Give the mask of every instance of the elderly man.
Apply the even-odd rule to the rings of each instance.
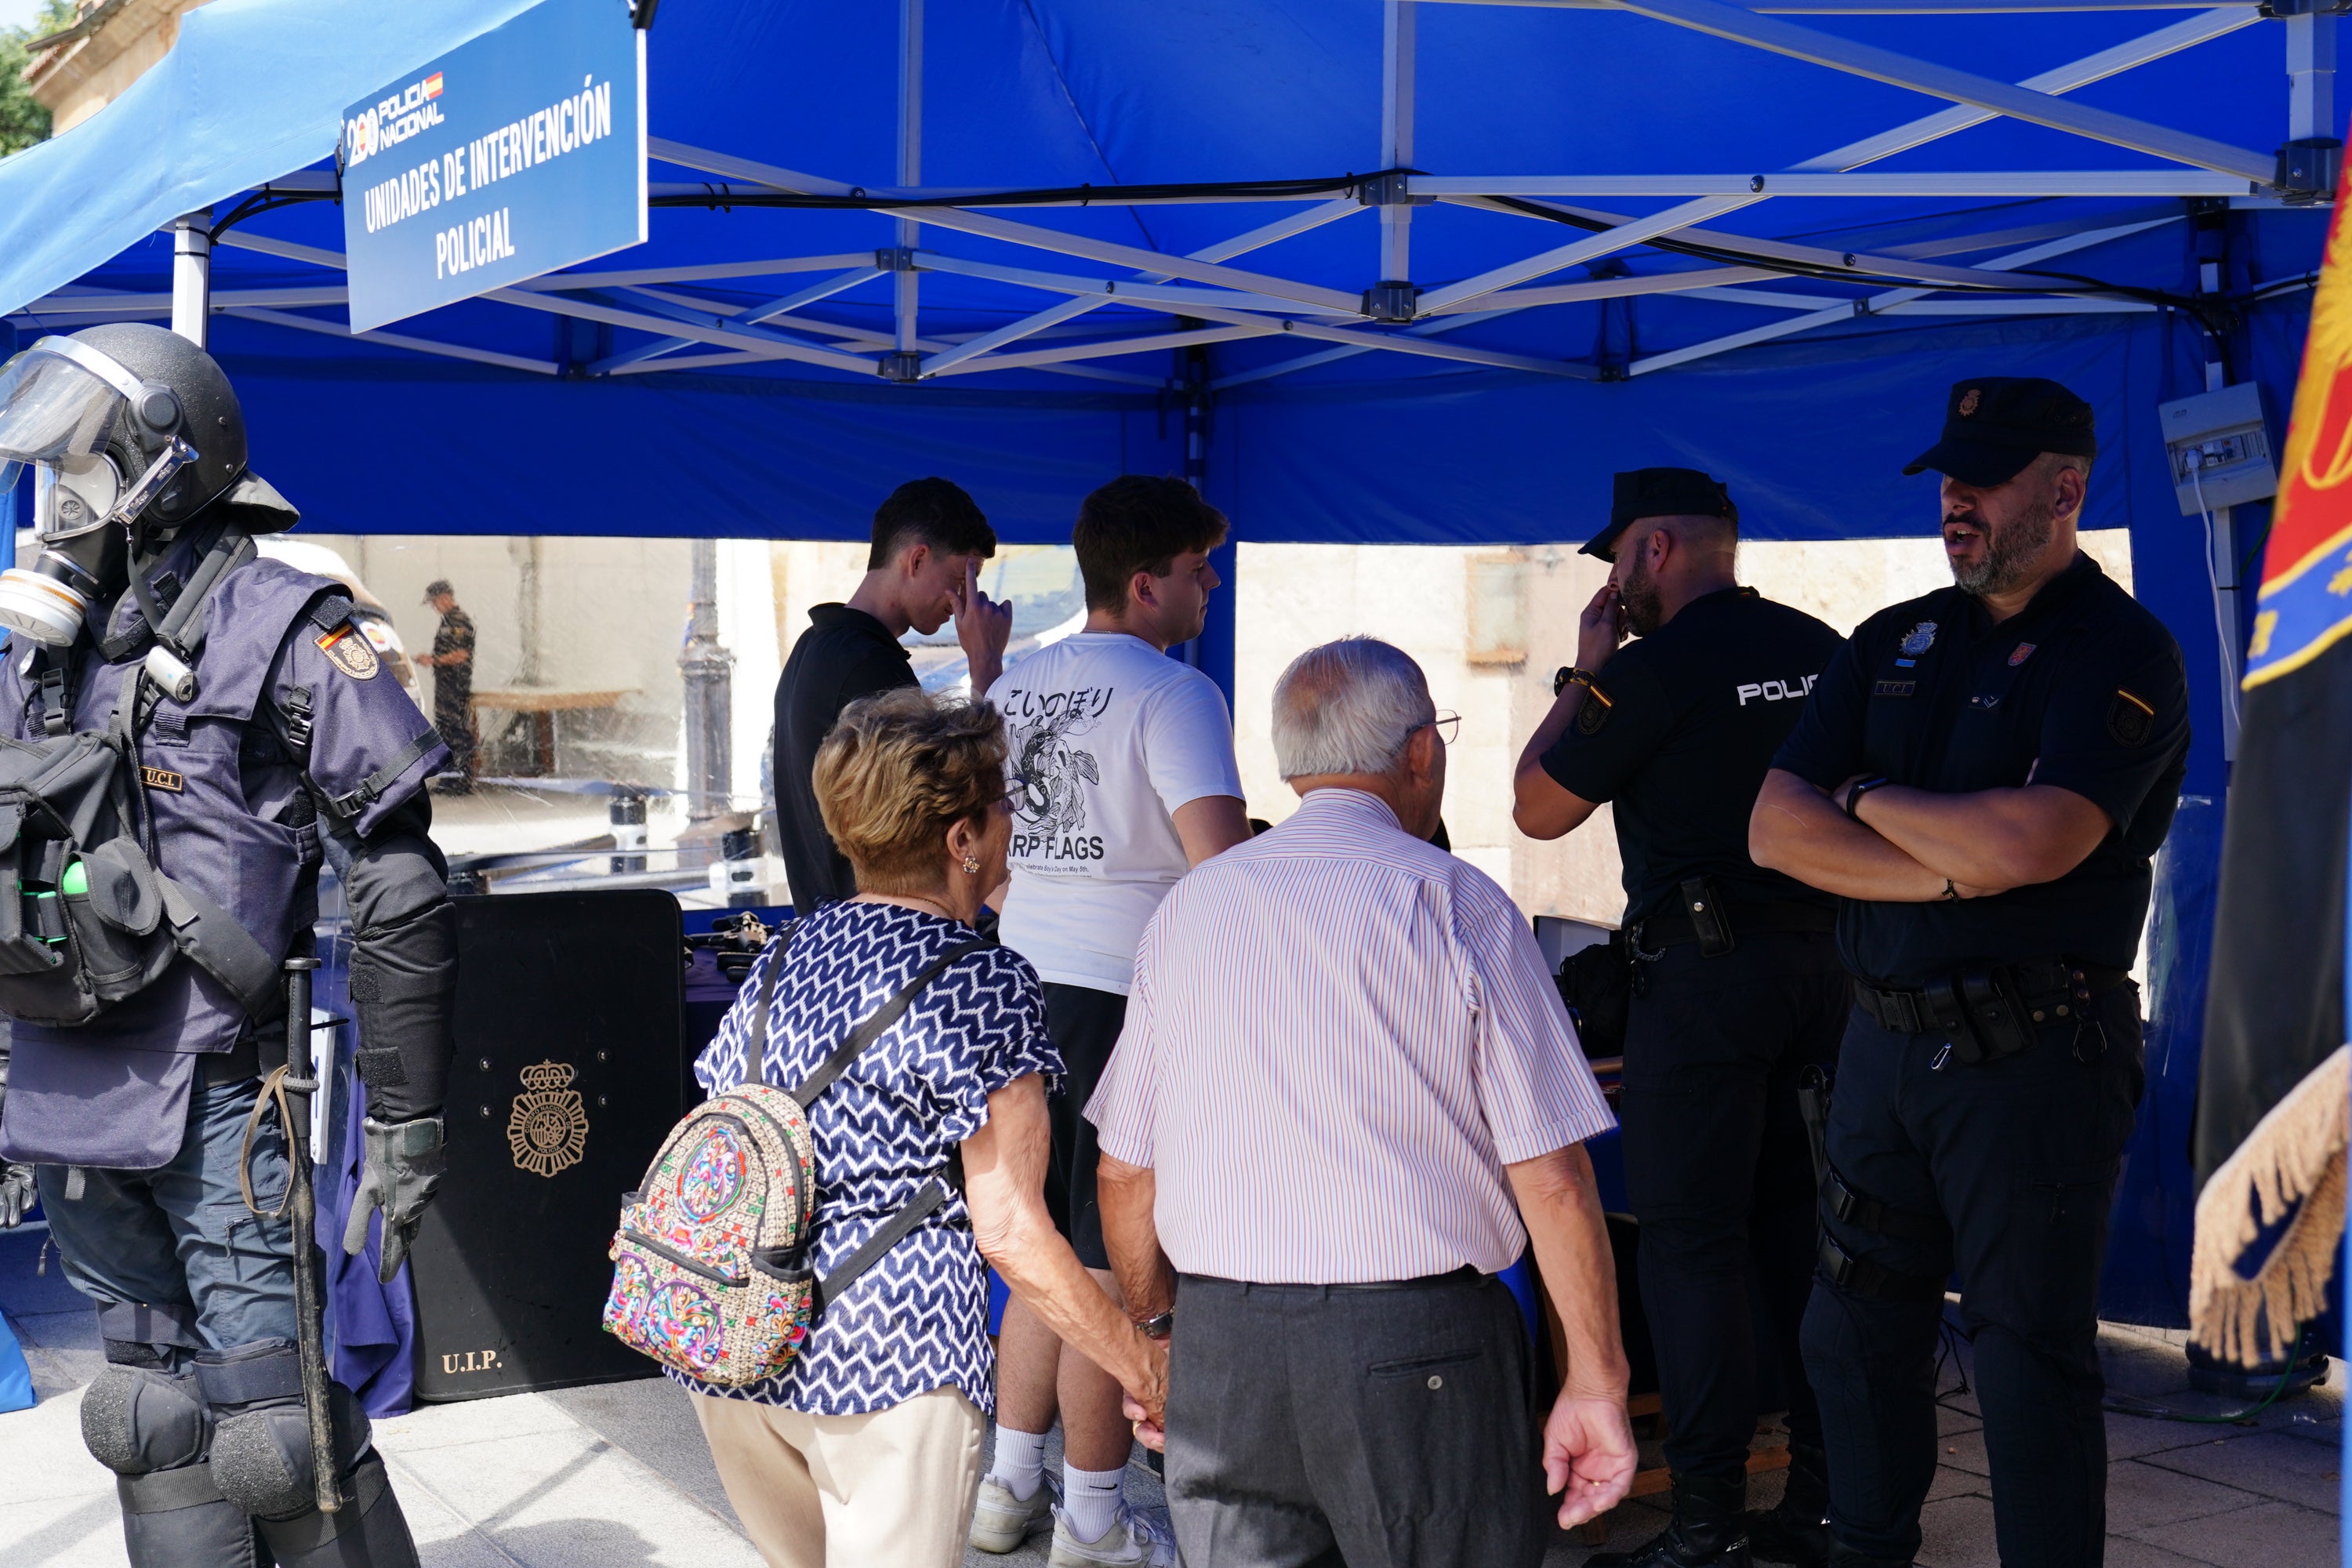
[[[1275,693],[1274,738],[1281,771],[1303,801],[1288,822],[1194,868],[1166,898],[1142,934],[1123,1035],[1087,1113],[1099,1134],[1098,1196],[1108,1253],[1132,1317],[1175,1333],[1167,1434],[1168,1495],[1185,1561],[1286,1568],[1343,1560],[1356,1568],[1533,1568],[1548,1539],[1538,1475],[1564,1498],[1561,1524],[1590,1519],[1624,1497],[1634,1468],[1612,1259],[1583,1141],[1612,1124],[1525,921],[1491,879],[1426,842],[1440,819],[1452,716],[1435,713],[1421,668],[1392,646],[1352,637],[1307,652],[1285,672]],[[1567,1336],[1566,1382],[1538,1441],[1525,1330],[1511,1295],[1496,1279],[1530,1240]]]

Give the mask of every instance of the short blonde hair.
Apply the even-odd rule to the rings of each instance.
[[[982,827],[986,813],[1004,795],[1007,744],[1001,718],[992,704],[939,700],[918,689],[908,687],[850,702],[818,750],[813,781],[824,826],[853,868],[862,892],[920,892],[938,887],[943,874],[944,835],[957,820]]]

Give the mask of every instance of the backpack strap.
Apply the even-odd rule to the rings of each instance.
[[[842,1266],[815,1283],[815,1305],[819,1314],[855,1282],[858,1276],[881,1259],[894,1247],[947,1200],[947,1189],[937,1177],[927,1180],[912,1199],[888,1219]]]
[[[279,964],[233,916],[203,894],[159,871],[155,874],[162,891],[165,915],[179,950],[228,990],[250,1018],[265,1019],[282,1009]]]
[[[949,966],[970,953],[998,945],[990,940],[982,939],[959,944],[933,960],[917,973],[878,1010],[855,1029],[833,1053],[791,1095],[805,1110],[856,1058],[905,1014],[920,994]]]
[[[746,1037],[746,1067],[744,1081],[767,1086],[765,1050],[768,1038],[768,1019],[783,962],[800,921],[796,919],[785,927],[772,942],[773,957],[764,973],[756,1008]]]

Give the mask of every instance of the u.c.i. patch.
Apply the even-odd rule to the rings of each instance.
[[[148,787],[160,789],[174,793],[183,793],[184,789],[184,775],[178,772],[151,765],[142,765],[141,769],[142,783]]]
[[[1913,680],[1880,679],[1875,681],[1873,695],[1879,697],[1908,698],[1915,692],[1917,682]]]
[[[381,668],[381,661],[368,638],[361,635],[353,624],[347,622],[315,638],[316,645],[336,668],[355,679],[368,679],[375,676]]]

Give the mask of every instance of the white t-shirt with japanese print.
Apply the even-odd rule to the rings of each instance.
[[[1129,634],[1081,632],[1041,648],[1013,664],[986,693],[1006,720],[1009,742],[1007,769],[1014,816],[1009,858],[1011,885],[1000,928],[1003,942],[1027,959],[1044,980],[1126,994],[1131,986],[1135,951],[1145,924],[1189,865],[1171,817],[1185,804],[1210,795],[1243,796],[1228,709],[1210,678]]]

